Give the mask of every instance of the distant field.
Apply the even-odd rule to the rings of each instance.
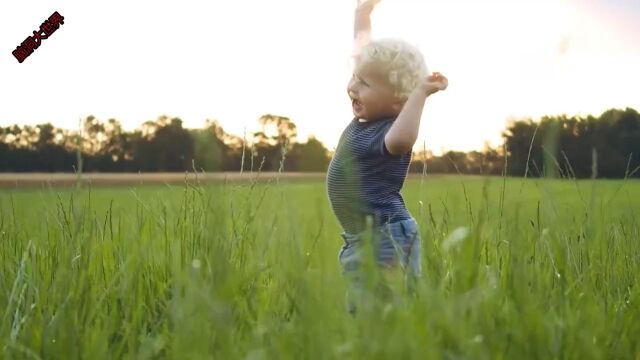
[[[189,173],[85,173],[80,177],[81,185],[102,186],[132,186],[169,184],[178,185],[186,182],[203,183],[201,184],[245,181],[250,182],[256,181],[265,182],[280,180],[289,182],[296,181],[323,180],[327,173],[313,173],[291,172],[280,173],[276,172],[231,172]],[[78,175],[70,173],[0,173],[0,188],[36,188],[59,187],[74,187],[78,182]],[[422,174],[409,174],[409,178],[420,178]],[[429,175],[430,178],[448,176],[446,175]],[[476,176],[468,176],[472,178]]]
[[[98,186],[139,185],[168,184],[178,184],[185,183],[185,181],[217,182],[259,179],[266,180],[279,178],[287,180],[303,180],[324,178],[325,173],[288,173],[266,172],[260,174],[247,172],[241,174],[240,172],[206,173],[197,174],[192,173],[86,173],[81,176],[82,184]],[[71,173],[0,173],[0,188],[41,187],[62,187],[75,186],[78,181],[78,175]]]
[[[74,178],[33,174],[23,178],[0,177],[2,183],[15,185],[0,189],[0,358],[15,359],[205,358],[228,359],[638,359],[640,353],[640,181],[573,181],[443,176],[411,177],[402,192],[408,207],[419,223],[423,246],[423,274],[415,297],[399,296],[395,306],[371,294],[354,319],[345,312],[345,282],[340,273],[337,256],[342,241],[338,224],[330,210],[322,174],[314,174],[289,182],[220,181],[196,183],[192,174],[185,184],[184,174],[128,175],[83,175],[93,184],[79,189],[42,186],[42,181],[72,186]]]

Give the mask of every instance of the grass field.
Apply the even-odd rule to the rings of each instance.
[[[425,359],[640,359],[640,183],[636,181],[585,181],[426,176],[409,180],[403,192],[408,208],[418,221],[423,243],[423,275],[416,295],[403,297],[403,303],[392,305],[374,296],[353,318],[345,311],[345,283],[336,257],[342,241],[338,224],[331,213],[323,180],[195,184],[108,188],[0,190],[0,357],[8,359],[195,358],[236,359]]]

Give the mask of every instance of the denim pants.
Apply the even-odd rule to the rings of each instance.
[[[364,254],[365,232],[354,234],[343,232],[341,235],[345,243],[339,251],[339,259],[343,274],[348,277],[349,281],[350,292],[358,292],[363,287],[360,270],[364,256],[374,256],[378,266],[382,268],[393,268],[400,267],[406,274],[408,278],[414,280],[421,276],[421,240],[417,223],[414,218],[390,223],[372,229],[372,246],[373,254]],[[348,301],[349,311],[353,313],[355,309],[352,302]]]

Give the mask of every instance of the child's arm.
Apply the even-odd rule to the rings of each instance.
[[[366,45],[370,42],[371,36],[371,21],[370,17],[375,7],[381,0],[356,0],[357,4],[354,20],[354,49],[353,56],[357,56]]]
[[[439,73],[435,72],[426,78],[410,95],[396,119],[385,135],[385,145],[390,154],[397,155],[406,153],[412,150],[414,144],[417,138],[421,117],[426,99],[431,95],[439,91],[445,90],[448,85],[448,79]]]

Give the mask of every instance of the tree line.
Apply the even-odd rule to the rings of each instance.
[[[226,132],[217,120],[207,120],[203,129],[185,129],[179,117],[160,116],[154,121],[146,121],[136,130],[127,133],[116,119],[100,120],[93,116],[83,119],[78,130],[61,129],[49,124],[0,127],[0,172],[113,172],[240,171],[284,171],[325,172],[332,156],[323,143],[311,136],[305,143],[297,142],[297,127],[290,118],[266,113],[258,119],[260,130],[242,137]],[[543,117],[540,121],[525,119],[512,120],[502,133],[503,145],[495,149],[488,145],[481,151],[462,152],[450,150],[439,157],[428,151],[415,152],[409,172],[448,173],[523,176],[552,176],[578,178],[598,177],[605,178],[640,177],[640,115],[635,109],[628,108],[624,110],[611,109],[599,116],[571,117],[564,115]]]

